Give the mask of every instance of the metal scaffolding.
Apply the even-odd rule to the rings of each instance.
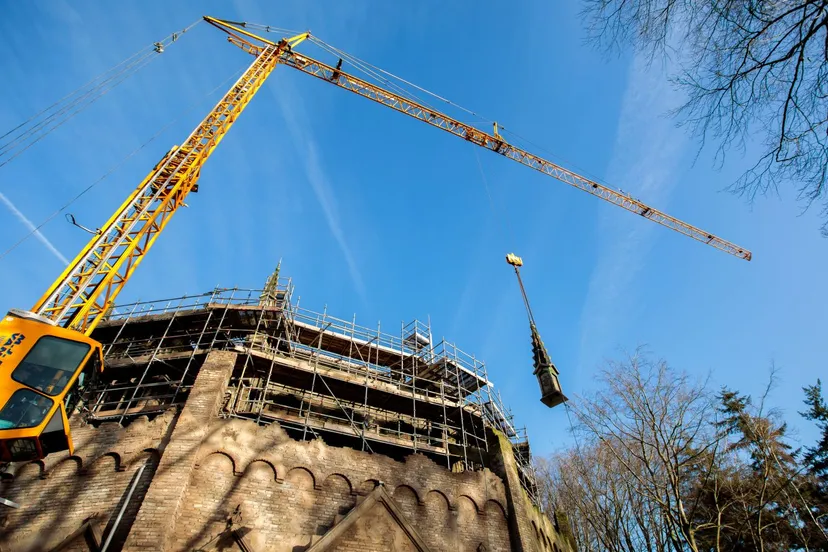
[[[487,466],[493,428],[507,436],[513,445],[523,486],[535,501],[535,479],[525,430],[515,427],[511,414],[489,380],[484,362],[443,339],[435,343],[429,322],[415,321],[399,325],[399,333],[358,325],[355,318],[345,320],[292,303],[294,291],[290,279],[280,279],[276,273],[263,289],[220,288],[199,295],[116,306],[93,334],[105,345],[106,369],[90,395],[86,413],[91,423],[114,420],[124,423],[138,416],[151,416],[183,404],[207,352],[227,349],[238,354],[221,415],[249,419],[259,424],[278,422],[292,437],[300,440],[321,438],[330,444],[380,453],[400,459],[413,452],[422,453],[456,471],[472,470]]]

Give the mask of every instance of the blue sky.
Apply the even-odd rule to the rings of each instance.
[[[281,257],[304,304],[373,327],[379,319],[385,328],[430,315],[434,333],[487,361],[490,376],[521,424],[527,424],[536,452],[544,454],[568,443],[566,412],[543,407],[531,372],[528,327],[514,276],[502,257],[511,250],[525,257],[523,275],[540,329],[570,397],[591,390],[602,361],[643,344],[678,367],[749,394],[762,392],[772,360],[782,371],[772,397],[807,443],[815,432],[795,414],[801,407],[801,389],[826,372],[828,300],[821,286],[828,264],[816,209],[803,214],[790,194],[759,199],[753,207],[723,191],[748,163],[735,151],[718,170],[705,150],[694,164],[697,144],[663,115],[682,100],[666,81],[661,64],[650,66],[631,52],[609,59],[584,45],[578,3],[426,2],[417,3],[189,2],[126,1],[117,3],[44,1],[4,2],[0,30],[0,134],[137,50],[206,15],[311,31],[323,40],[495,120],[542,147],[534,152],[621,189],[671,214],[753,250],[750,264],[713,250],[458,139],[284,67],[277,68],[202,171],[200,190],[176,216],[120,298],[121,302],[203,292],[217,285],[259,287]],[[146,68],[0,170],[0,248],[4,251],[28,231],[24,219],[38,223],[168,124],[168,128],[69,210],[82,225],[99,227],[170,146],[180,143],[251,59],[209,26],[201,23]],[[43,240],[32,239],[0,260],[0,308],[31,306],[88,237],[59,216],[43,228]],[[493,200],[487,199],[481,168]]]

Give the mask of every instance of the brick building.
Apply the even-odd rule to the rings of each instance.
[[[207,294],[166,301],[119,306],[111,311],[94,336],[104,344],[108,367],[70,423],[76,447],[74,455],[52,455],[44,461],[8,466],[0,483],[0,495],[21,505],[0,510],[0,551],[173,551],[216,550],[267,551],[572,551],[564,516],[542,511],[538,504],[528,441],[496,394],[482,362],[447,342],[434,343],[429,325],[416,320],[390,333],[299,307],[290,280],[280,280],[276,271],[263,290],[218,289]]]

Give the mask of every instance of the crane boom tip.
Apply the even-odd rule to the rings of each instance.
[[[518,267],[523,265],[522,258],[518,256],[513,253],[506,254],[506,259],[507,263],[513,266]]]

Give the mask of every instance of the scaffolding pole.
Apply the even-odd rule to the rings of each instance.
[[[400,322],[400,333],[384,334],[381,322],[371,328],[357,325],[355,314],[348,321],[331,316],[325,309],[315,312],[293,303],[293,284],[277,280],[269,282],[267,291],[219,287],[205,294],[158,302],[137,303],[120,307],[96,330],[110,337],[102,340],[110,366],[114,361],[120,370],[129,369],[131,359],[150,358],[147,364],[134,365],[134,378],[121,385],[125,372],[106,371],[95,392],[101,393],[92,409],[101,412],[100,420],[114,417],[125,423],[139,414],[130,412],[139,401],[151,400],[166,408],[177,405],[198,366],[197,359],[213,350],[244,348],[245,360],[239,362],[229,386],[231,399],[224,407],[224,415],[248,419],[258,424],[279,423],[302,441],[321,436],[358,450],[378,451],[401,459],[403,454],[422,453],[451,469],[478,469],[489,461],[483,452],[491,450],[487,428],[501,429],[520,450],[519,467],[521,482],[534,496],[532,467],[526,465],[526,446],[499,394],[491,385],[486,364],[443,339],[435,344],[430,322]],[[148,378],[167,377],[165,365],[175,370],[175,377],[148,383]],[[119,396],[121,402],[110,409],[107,398]],[[272,304],[262,305],[262,296]]]

